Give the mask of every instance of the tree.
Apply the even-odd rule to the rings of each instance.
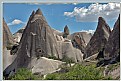
[[[62,61],[66,62],[67,65],[68,63],[71,68],[71,63],[75,63],[73,59],[74,58],[70,58],[66,55],[64,55],[62,59]]]

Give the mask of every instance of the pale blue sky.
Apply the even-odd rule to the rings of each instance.
[[[96,22],[93,18],[96,18],[96,20],[98,19],[97,17],[93,15],[81,18],[82,16],[79,15],[84,11],[78,13],[78,12],[80,9],[80,8],[84,7],[85,11],[86,10],[88,9],[88,13],[89,11],[90,13],[89,8],[90,5],[94,6],[96,6],[91,4],[93,3],[86,3],[88,4],[83,3],[77,4],[25,4],[6,3],[4,4],[3,5],[3,14],[4,18],[10,29],[12,33],[14,33],[19,29],[25,26],[28,20],[30,15],[33,10],[37,10],[39,8],[41,9],[48,23],[51,27],[60,31],[63,31],[64,26],[67,25],[68,25],[70,32],[72,33],[84,30],[95,30],[97,26],[97,20]],[[105,19],[111,28],[112,28],[118,16],[117,14],[114,16],[110,15],[111,13],[109,15],[109,16],[104,15],[105,14],[101,15],[102,16],[104,16]],[[107,3],[102,3],[104,4],[100,4],[99,6],[100,8],[100,5],[107,5]],[[113,8],[109,4],[109,6],[106,7],[109,9],[108,7],[109,7]],[[74,11],[75,6],[78,9]],[[64,15],[65,12],[67,12],[68,13]],[[77,20],[78,17],[81,20]],[[85,21],[84,19],[88,20],[89,21]],[[93,19],[90,19],[88,18],[92,18]],[[96,7],[98,5],[97,3]],[[72,14],[70,15],[67,14]],[[102,11],[100,12],[102,13]],[[103,12],[104,14],[104,10]],[[87,13],[86,11],[85,13]],[[71,17],[72,16],[74,17]],[[16,23],[17,22],[19,23]]]

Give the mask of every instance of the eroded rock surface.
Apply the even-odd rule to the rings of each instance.
[[[98,25],[96,31],[95,30],[94,34],[87,45],[85,51],[84,58],[86,58],[101,51],[105,46],[105,45],[107,42],[111,32],[110,28],[106,22],[102,17],[99,17],[98,20]]]
[[[15,55],[17,55],[16,59],[14,61],[10,66],[5,69],[4,74],[8,74],[13,71],[17,71],[19,68],[23,68],[23,67],[31,69],[33,73],[37,72],[38,71],[42,74],[44,74],[52,72],[56,69],[58,69],[58,67],[56,67],[63,63],[59,61],[55,61],[49,62],[51,60],[43,59],[42,57],[54,56],[55,57],[58,59],[62,59],[64,55],[65,55],[71,58],[75,58],[74,59],[75,62],[79,61],[83,61],[82,60],[83,55],[79,49],[74,48],[71,42],[72,41],[66,38],[63,38],[61,34],[57,31],[54,30],[49,26],[40,9],[39,9],[35,12],[33,11],[30,17],[26,27],[23,32],[20,42]],[[46,65],[42,65],[43,63]],[[42,66],[43,68],[43,69],[41,68]],[[49,69],[51,70],[46,70]],[[36,63],[37,61],[37,65]],[[47,62],[45,63],[43,62]]]
[[[120,57],[120,16],[119,16],[115,24],[111,34],[109,37],[108,41],[105,47],[104,54],[106,60],[107,58],[107,60],[115,58]]]
[[[3,47],[12,46],[10,45],[14,44],[14,39],[12,33],[11,33],[9,28],[6,23],[4,19],[3,20]]]

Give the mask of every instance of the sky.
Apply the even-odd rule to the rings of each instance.
[[[49,25],[53,28],[60,31],[64,31],[63,30],[66,24],[67,25],[68,25],[70,32],[72,33],[81,31],[94,32],[97,27],[98,21],[98,17],[101,16],[103,17],[111,28],[112,29],[117,19],[120,12],[120,4],[118,3],[81,3],[59,4],[48,4],[30,3],[4,3],[3,6],[3,16],[6,22],[9,27],[11,32],[14,33],[18,31],[21,28],[25,27],[32,12],[34,9],[35,11],[39,8],[40,8]]]

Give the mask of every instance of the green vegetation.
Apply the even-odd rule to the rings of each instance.
[[[108,70],[111,71],[119,67],[120,67],[120,62],[114,64],[110,64],[108,67]]]
[[[63,38],[67,38],[67,35],[69,34],[63,34]]]
[[[61,60],[59,59],[53,55],[48,55],[47,58],[55,60]]]
[[[70,58],[66,55],[65,54],[61,60],[64,62],[69,63],[75,63],[74,59],[72,58]]]
[[[52,74],[48,74],[45,79],[46,80],[60,80],[60,75],[62,74],[59,75],[58,73],[54,73]]]
[[[112,79],[109,77],[105,77],[103,76],[103,72],[101,68],[96,68],[96,67],[93,63],[93,65],[86,66],[79,64],[75,64],[74,66],[70,67],[69,66],[69,71],[65,73],[56,73],[48,74],[45,79],[46,80],[99,80]]]
[[[31,71],[25,68],[20,68],[15,74],[15,75],[8,77],[12,80],[41,80],[42,78],[35,75],[33,75]]]
[[[62,59],[60,59],[56,57],[53,55],[48,55],[47,58],[55,60],[59,60],[65,62],[67,63],[65,64],[69,64],[71,67],[71,63],[75,63],[74,59],[72,58],[67,57],[69,56],[64,55]]]
[[[19,69],[15,74],[15,75],[10,77],[11,80],[44,80],[42,79],[47,80],[112,80],[112,77],[108,76],[104,77],[103,74],[103,72],[105,68],[103,67],[96,67],[96,63],[84,62],[79,63],[75,63],[75,65],[71,66],[71,67],[66,64],[70,64],[74,62],[72,59],[65,56],[62,60],[66,62],[67,62],[60,66],[61,70],[57,72],[46,75],[45,79],[41,74],[41,77],[38,73],[37,75],[33,74],[32,73],[30,70],[23,68]],[[110,64],[109,70],[110,70],[115,67],[117,67],[121,64],[119,63],[111,65]]]
[[[65,64],[69,64],[70,68],[71,67],[71,63],[75,63],[74,59],[72,58],[67,57],[69,56],[64,55],[62,59],[60,60],[67,63]]]
[[[31,74],[33,73],[29,70],[25,68],[22,68],[18,70],[15,74],[16,75],[10,76],[11,81],[12,80],[44,80],[42,79],[49,80],[112,80],[112,78],[108,76],[106,77],[103,76],[103,74],[104,68],[100,67],[97,68],[95,64],[83,65],[83,63],[81,64],[77,63],[79,64],[75,64],[74,66],[69,67],[65,64],[59,68],[61,68],[61,71],[55,73],[49,74],[44,78],[43,77],[43,76]]]

